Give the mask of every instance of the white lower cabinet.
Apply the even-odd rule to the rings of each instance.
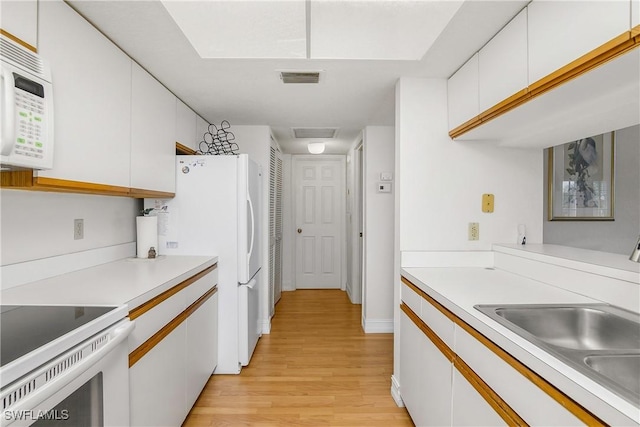
[[[185,377],[186,355],[184,348],[187,331],[187,324],[182,324],[175,329],[133,366],[129,369],[130,381],[130,414],[132,426],[177,426],[181,425],[187,413],[185,401]]]
[[[525,423],[530,425],[561,426],[584,425],[578,417],[519,371],[528,369],[514,359],[508,362],[496,353],[487,345],[466,330],[476,332],[445,308],[430,302],[425,293],[419,295],[407,286],[402,286],[403,307],[400,320],[400,393],[403,401],[416,426],[488,426]],[[416,297],[422,298],[421,313],[415,312],[417,306]],[[562,396],[564,401],[570,400],[557,390],[556,395]],[[590,419],[588,413],[582,418]],[[499,413],[493,408],[501,408]]]
[[[164,298],[162,293],[138,307],[131,307],[130,316],[137,324],[129,338],[130,360],[130,418],[132,426],[180,426],[217,366],[218,342],[218,298],[215,286],[217,282],[217,269],[213,270],[187,285],[177,284],[178,291],[174,293],[173,288],[166,291],[170,296]]]
[[[451,425],[456,426],[502,426],[506,425],[505,421],[501,418],[489,404],[467,380],[457,369],[453,369],[452,406],[452,414]]]
[[[186,352],[186,407],[189,412],[208,380],[217,365],[217,353],[218,343],[217,334],[218,326],[217,313],[218,295],[214,294],[187,319]]]

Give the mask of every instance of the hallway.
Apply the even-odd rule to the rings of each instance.
[[[213,375],[183,425],[187,427],[208,426],[280,426],[284,425],[331,426],[413,426],[405,409],[397,407],[390,394],[390,380],[393,368],[393,338],[391,334],[363,334],[360,324],[361,305],[351,305],[345,292],[337,290],[300,290],[283,293],[272,322],[271,334],[261,337],[249,366],[244,368],[240,375]]]

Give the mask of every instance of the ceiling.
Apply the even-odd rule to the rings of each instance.
[[[333,0],[121,1],[71,0],[67,2],[175,94],[211,124],[227,120],[233,125],[268,125],[285,153],[307,153],[306,145],[311,140],[294,138],[292,128],[338,128],[335,138],[326,141],[326,153],[346,153],[366,125],[393,125],[395,117],[395,84],[399,77],[446,78],[452,74],[527,4],[528,0],[507,1],[397,0]],[[320,71],[319,84],[282,84],[280,71]]]

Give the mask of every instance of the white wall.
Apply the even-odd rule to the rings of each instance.
[[[1,232],[1,262],[2,266],[127,243],[135,242],[135,218],[141,208],[141,200],[124,197],[115,197],[12,190],[0,190]],[[84,218],[84,240],[73,240],[73,225],[76,218]]]
[[[516,241],[518,224],[527,224],[527,242],[542,243],[542,214],[543,190],[541,184],[543,177],[543,153],[541,149],[510,149],[497,147],[490,143],[474,142],[453,142],[448,135],[447,122],[447,82],[443,79],[401,78],[396,87],[396,163],[397,179],[396,212],[399,216],[396,222],[397,237],[394,257],[395,261],[394,315],[396,330],[394,378],[398,376],[399,318],[400,265],[399,256],[403,251],[490,250],[493,243]],[[495,212],[491,214],[481,213],[481,197],[483,193],[495,194]],[[480,241],[467,241],[468,222],[478,222],[480,226]]]
[[[262,234],[262,267],[260,273],[259,281],[260,297],[262,302],[259,317],[264,333],[269,333],[270,327],[268,292],[269,264],[269,230],[268,226],[269,222],[269,178],[270,156],[270,128],[267,126],[242,126],[232,125],[230,130],[235,136],[235,141],[239,147],[239,153],[248,154],[252,160],[261,165],[262,169],[262,225],[263,229]]]
[[[393,332],[393,294],[394,272],[393,266],[394,220],[394,202],[395,182],[391,181],[392,193],[378,193],[381,172],[392,172],[395,179],[395,132],[392,126],[369,126],[364,129],[364,240],[363,321],[365,332]]]

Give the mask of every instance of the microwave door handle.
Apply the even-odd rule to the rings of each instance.
[[[250,195],[248,193],[247,198],[247,199],[249,206],[249,210],[251,218],[251,235],[250,246],[248,252],[248,259],[250,258],[253,251],[254,242],[255,236],[255,222],[254,209]]]
[[[15,141],[15,90],[11,73],[2,67],[0,74],[2,81],[4,95],[2,99],[4,115],[2,118],[2,126],[1,155],[6,156],[10,155],[14,147]]]

